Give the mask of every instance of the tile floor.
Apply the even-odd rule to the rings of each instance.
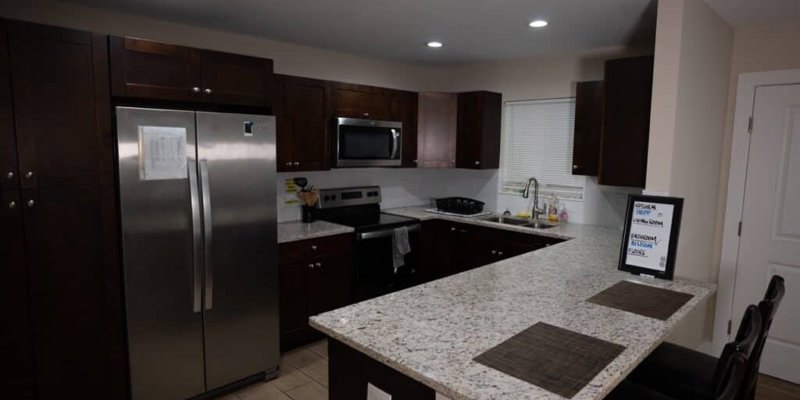
[[[328,400],[328,362],[327,341],[323,340],[283,354],[281,362],[281,372],[279,377],[271,381],[256,384],[224,397],[220,400]],[[756,400],[800,400],[800,386],[771,377],[762,375],[759,382],[756,396]]]

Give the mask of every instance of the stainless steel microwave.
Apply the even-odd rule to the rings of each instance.
[[[336,121],[336,136],[335,167],[400,167],[402,160],[402,123],[393,121],[382,121],[352,118],[343,118],[339,117]]]

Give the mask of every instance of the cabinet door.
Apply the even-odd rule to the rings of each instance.
[[[29,308],[28,275],[24,251],[24,233],[22,221],[22,208],[18,191],[0,191],[0,355],[0,385],[3,389],[3,395],[11,399],[35,399],[33,350]]]
[[[573,175],[582,175],[597,176],[599,167],[600,143],[603,125],[604,98],[605,94],[603,81],[577,82],[573,148],[573,162],[572,171]]]
[[[458,105],[457,95],[448,93],[419,93],[418,121],[418,161],[417,166],[427,168],[446,168],[455,167],[456,162],[455,158],[456,154],[457,109]]]
[[[5,21],[0,20],[0,190],[7,189],[18,189],[17,149],[14,130],[12,98],[9,78],[10,76],[10,68],[7,43],[7,38]]]
[[[279,312],[281,343],[281,349],[292,347],[292,340],[298,335],[302,335],[308,328],[308,296],[309,262],[302,262],[279,263]]]
[[[9,22],[10,48],[16,132],[22,188],[79,185],[113,184],[113,156],[108,85],[107,52],[105,37],[84,32],[20,22]]]
[[[418,104],[418,97],[416,93],[395,91],[391,95],[391,109],[392,119],[401,121],[403,125],[402,132],[402,167],[410,168],[417,167],[418,159],[418,154],[417,150],[418,144],[417,120]]]
[[[334,117],[364,118],[380,120],[386,120],[391,119],[390,104],[390,97],[386,91],[379,88],[351,84],[339,83],[333,83],[331,99],[333,105]]]
[[[284,120],[284,132],[279,132],[278,141],[287,140],[291,145],[291,150],[285,162],[291,162],[291,170],[300,171],[327,170],[328,148],[328,142],[327,125],[325,115],[325,82],[317,80],[291,77],[286,76],[284,80],[284,103],[285,107],[282,115]],[[279,151],[282,145],[279,143]]]
[[[201,72],[200,52],[191,48],[130,37],[111,37],[109,40],[111,56],[111,87],[114,96],[165,100],[198,102],[202,99],[201,90]]]
[[[500,137],[500,123],[502,102],[500,93],[484,92],[459,93],[458,98],[456,153],[456,166],[460,168],[483,169],[494,169],[499,167]]]
[[[308,314],[312,316],[351,304],[352,294],[352,281],[353,277],[352,264],[352,256],[348,253],[343,253],[338,255],[313,259],[313,267],[309,273],[309,279]]]
[[[203,102],[207,103],[263,107],[270,107],[269,91],[273,65],[272,60],[254,57],[210,51],[202,51],[202,80]]]
[[[649,137],[650,113],[653,73],[653,56],[631,58],[606,61],[605,78],[605,106],[599,175],[599,184],[606,185],[637,187],[644,187],[646,178],[647,156]]]
[[[32,326],[34,333],[34,342],[38,400],[80,397],[84,398],[111,399],[125,398],[127,390],[123,332],[118,245],[117,214],[115,208],[116,200],[112,187],[43,188],[23,191],[25,233],[30,284]]]

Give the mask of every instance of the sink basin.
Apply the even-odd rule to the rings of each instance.
[[[498,217],[496,216],[488,218],[482,220],[485,221],[503,224],[514,225],[523,225],[530,224],[529,220],[518,219],[507,217]]]
[[[547,229],[552,228],[558,226],[557,224],[553,224],[544,222],[538,222],[534,223],[530,223],[523,226],[538,229]]]

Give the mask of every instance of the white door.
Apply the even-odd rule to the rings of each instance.
[[[786,294],[775,318],[765,347],[760,372],[800,384],[800,84],[796,85],[764,86],[756,88],[743,209],[742,227],[737,266],[733,314],[736,324],[748,305],[757,303],[763,296],[770,278],[776,274],[785,278]]]

